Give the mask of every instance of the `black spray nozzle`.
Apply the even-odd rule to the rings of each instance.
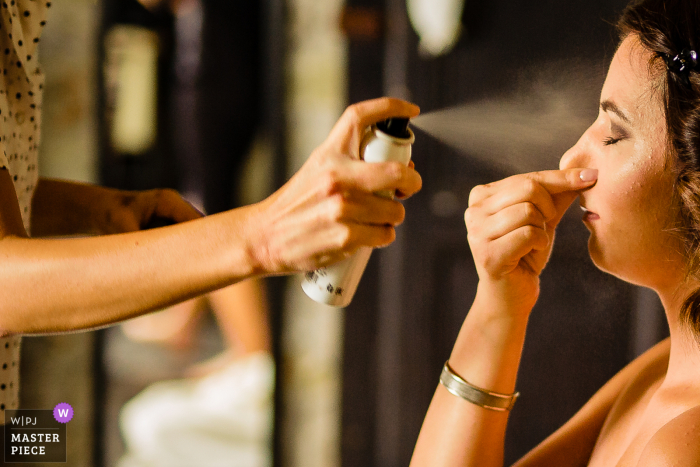
[[[409,118],[397,118],[390,118],[384,121],[377,123],[377,128],[381,131],[389,135],[394,137],[403,139],[410,138],[410,133],[408,129],[409,122]]]

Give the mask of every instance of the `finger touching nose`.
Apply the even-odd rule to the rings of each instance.
[[[588,188],[594,184],[598,177],[598,170],[586,168],[573,168],[571,169],[554,170],[535,172],[526,175],[530,178],[542,185],[550,194],[554,194],[572,191],[579,191]]]
[[[578,170],[579,179],[584,182],[593,182],[597,180],[598,176],[598,171],[596,164],[592,163],[589,153],[585,148],[584,137],[577,144],[568,150],[560,159],[559,168],[562,171],[567,171]],[[594,184],[591,183],[586,186],[578,189],[590,188]]]

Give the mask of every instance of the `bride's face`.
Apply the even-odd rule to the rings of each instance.
[[[666,128],[661,92],[656,74],[649,71],[650,52],[641,46],[636,36],[629,36],[623,41],[614,57],[601,93],[600,113],[597,119],[576,144],[561,159],[560,168],[585,167],[599,169],[598,182],[591,188],[582,192],[580,199],[584,223],[591,233],[589,241],[589,253],[598,267],[627,281],[657,289],[677,285],[683,276],[683,259],[678,241],[666,230],[673,222],[672,204],[673,178],[667,162]]]

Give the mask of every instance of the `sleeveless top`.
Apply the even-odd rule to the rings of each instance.
[[[43,76],[37,63],[36,50],[46,18],[47,9],[51,6],[50,2],[35,0],[3,0],[0,9],[0,56],[2,60],[2,70],[0,76],[0,169],[7,169],[13,181],[26,233],[30,235],[31,200],[38,181],[37,163],[40,134],[40,114],[43,84]],[[4,411],[18,408],[20,336],[0,337],[0,425],[4,424]]]

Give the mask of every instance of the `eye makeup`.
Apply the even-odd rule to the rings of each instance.
[[[611,145],[625,139],[629,137],[628,131],[622,126],[612,121],[611,120],[610,127],[610,132],[611,136],[607,137],[604,141],[604,145]]]

